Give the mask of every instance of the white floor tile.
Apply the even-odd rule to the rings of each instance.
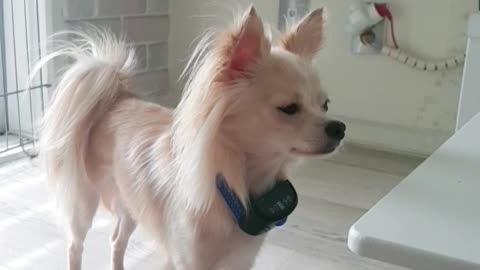
[[[397,270],[401,268],[358,257],[349,252],[346,246],[346,237],[349,227],[370,207],[383,196],[402,179],[403,175],[399,175],[398,170],[393,173],[324,161],[314,161],[301,166],[291,177],[300,197],[299,207],[289,219],[285,226],[271,232],[264,247],[258,257],[254,270],[318,270]],[[21,160],[0,166],[0,270],[44,270],[66,269],[66,243],[62,228],[56,224],[51,208],[51,202],[43,174],[34,161]],[[84,261],[84,269],[108,269],[110,260],[109,239],[113,224],[104,212],[95,219],[94,229],[90,231],[85,244]],[[162,256],[156,252],[155,245],[139,232],[135,232],[127,252],[126,269],[157,269]]]

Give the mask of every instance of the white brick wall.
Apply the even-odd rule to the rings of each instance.
[[[167,10],[169,10],[169,1],[167,0],[147,0],[146,10],[148,13],[163,12]]]
[[[164,41],[168,40],[169,25],[168,20],[168,16],[156,15],[150,15],[145,15],[128,17],[124,17],[124,21],[123,28],[128,38],[136,42],[145,42],[160,41]]]
[[[146,9],[146,0],[133,0],[135,1],[129,0],[97,0],[97,14],[101,16],[121,15],[132,14],[140,14],[145,13]],[[78,1],[84,1],[82,0],[75,0]]]
[[[69,27],[74,28],[81,28],[85,23],[92,24],[109,29],[117,35],[125,35],[135,48],[137,53],[138,61],[138,71],[136,77],[137,85],[140,91],[140,95],[147,98],[152,97],[166,96],[170,88],[168,78],[168,48],[167,48],[169,33],[169,0],[63,0],[64,4],[63,15],[64,19]]]
[[[166,94],[168,90],[168,85],[165,84],[165,81],[168,81],[168,74],[163,70],[161,69],[157,71],[147,71],[138,73],[136,77],[136,86],[140,89],[142,89],[140,96],[147,98],[153,96],[158,96],[155,92],[159,91]]]
[[[168,63],[168,43],[166,42],[162,42],[160,43],[153,43],[148,46],[149,55],[152,56],[147,60],[149,61],[149,65],[152,69],[161,68],[166,68],[166,64]]]

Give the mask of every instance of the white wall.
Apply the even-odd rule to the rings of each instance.
[[[27,89],[29,85],[29,71],[38,58],[39,46],[45,53],[46,37],[58,31],[71,27],[79,27],[85,22],[107,27],[119,35],[126,34],[128,41],[132,43],[137,50],[137,56],[140,60],[136,76],[137,86],[141,90],[139,94],[151,100],[159,101],[168,94],[169,87],[168,78],[168,39],[169,27],[168,0],[39,0],[40,34],[42,43],[40,46],[36,28],[37,10],[34,1],[3,1],[5,30],[5,43],[6,57],[5,62],[7,92],[11,93],[19,89]],[[5,111],[8,113],[9,131],[19,134],[28,135],[34,133],[42,114],[42,99],[39,89],[17,95],[8,95],[8,109],[4,109],[3,97],[0,105],[0,132],[5,128]],[[47,72],[43,72],[44,82],[51,83],[55,81],[54,75],[63,63],[57,61],[56,65],[50,65]],[[39,86],[38,75],[30,86]]]
[[[348,139],[353,142],[378,148],[422,155],[427,155],[439,146],[454,130],[462,70],[433,73],[420,72],[410,69],[382,56],[351,56],[349,37],[345,30],[350,0],[311,0],[312,8],[324,6],[328,9],[327,35],[324,48],[318,60],[318,66],[324,87],[331,94],[332,104],[332,115],[346,121],[348,125]],[[465,34],[468,15],[476,10],[477,0],[389,0],[390,5],[395,18],[397,38],[401,48],[421,57],[437,59],[463,52],[465,48]],[[188,0],[176,0],[171,3],[172,20],[171,25],[170,80],[173,84],[183,68],[188,49],[193,39],[203,31],[207,25],[228,22],[230,14],[226,1],[208,2]],[[260,14],[274,25],[276,25],[278,1],[266,0],[253,1]],[[178,99],[180,90],[175,90],[172,100]]]
[[[190,52],[191,52],[193,41],[198,37],[210,26],[228,25],[231,21],[232,17],[238,15],[238,11],[243,11],[252,1],[257,10],[264,18],[268,18],[265,22],[271,22],[272,26],[276,26],[276,18],[278,14],[278,0],[257,0],[253,1],[243,0],[219,0],[207,1],[185,0],[172,0],[170,4],[170,10],[172,15],[171,20],[170,43],[169,64],[171,88],[170,102],[172,106],[180,99],[182,88],[182,84],[177,81],[184,68]]]
[[[168,74],[168,55],[169,19],[169,0],[46,0],[49,4],[50,34],[68,28],[79,29],[86,23],[108,28],[118,35],[126,35],[128,41],[135,46],[139,62],[136,78],[140,93],[143,97],[153,100],[160,100],[168,94],[169,87]]]
[[[374,144],[378,147],[395,149],[422,154],[429,154],[454,131],[462,69],[449,72],[429,73],[417,72],[381,56],[373,57],[350,56],[348,38],[343,30],[345,19],[348,13],[348,1],[328,1],[312,1],[316,4],[329,7],[330,13],[329,30],[325,49],[319,59],[319,65],[326,89],[330,91],[334,101],[332,113],[340,116],[349,123],[351,139],[367,144]],[[422,1],[410,0],[389,1],[396,20],[397,38],[401,48],[422,57],[433,58],[441,58],[463,52],[465,47],[465,34],[468,15],[476,9],[477,0],[426,0]]]

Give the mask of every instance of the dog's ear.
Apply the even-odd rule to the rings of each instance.
[[[250,8],[243,18],[239,27],[234,33],[231,40],[231,47],[229,61],[229,69],[235,74],[241,74],[247,70],[248,66],[256,62],[268,52],[270,48],[270,44],[265,36],[264,31],[263,24],[255,9],[251,6]]]
[[[322,7],[313,11],[306,16],[289,32],[285,34],[282,40],[282,46],[287,50],[305,59],[312,59],[320,49],[323,43],[324,29],[324,11]]]

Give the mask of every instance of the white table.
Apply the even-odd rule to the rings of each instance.
[[[348,239],[348,246],[354,253],[375,259],[419,270],[480,270],[480,114],[477,114],[431,156],[350,228]]]
[[[468,39],[466,54],[466,61],[465,63],[462,81],[462,85],[459,102],[457,117],[457,124],[456,128],[457,130],[463,126],[466,122],[478,112],[480,112],[480,78],[479,74],[480,66],[480,12],[476,12],[470,17],[467,31]]]

